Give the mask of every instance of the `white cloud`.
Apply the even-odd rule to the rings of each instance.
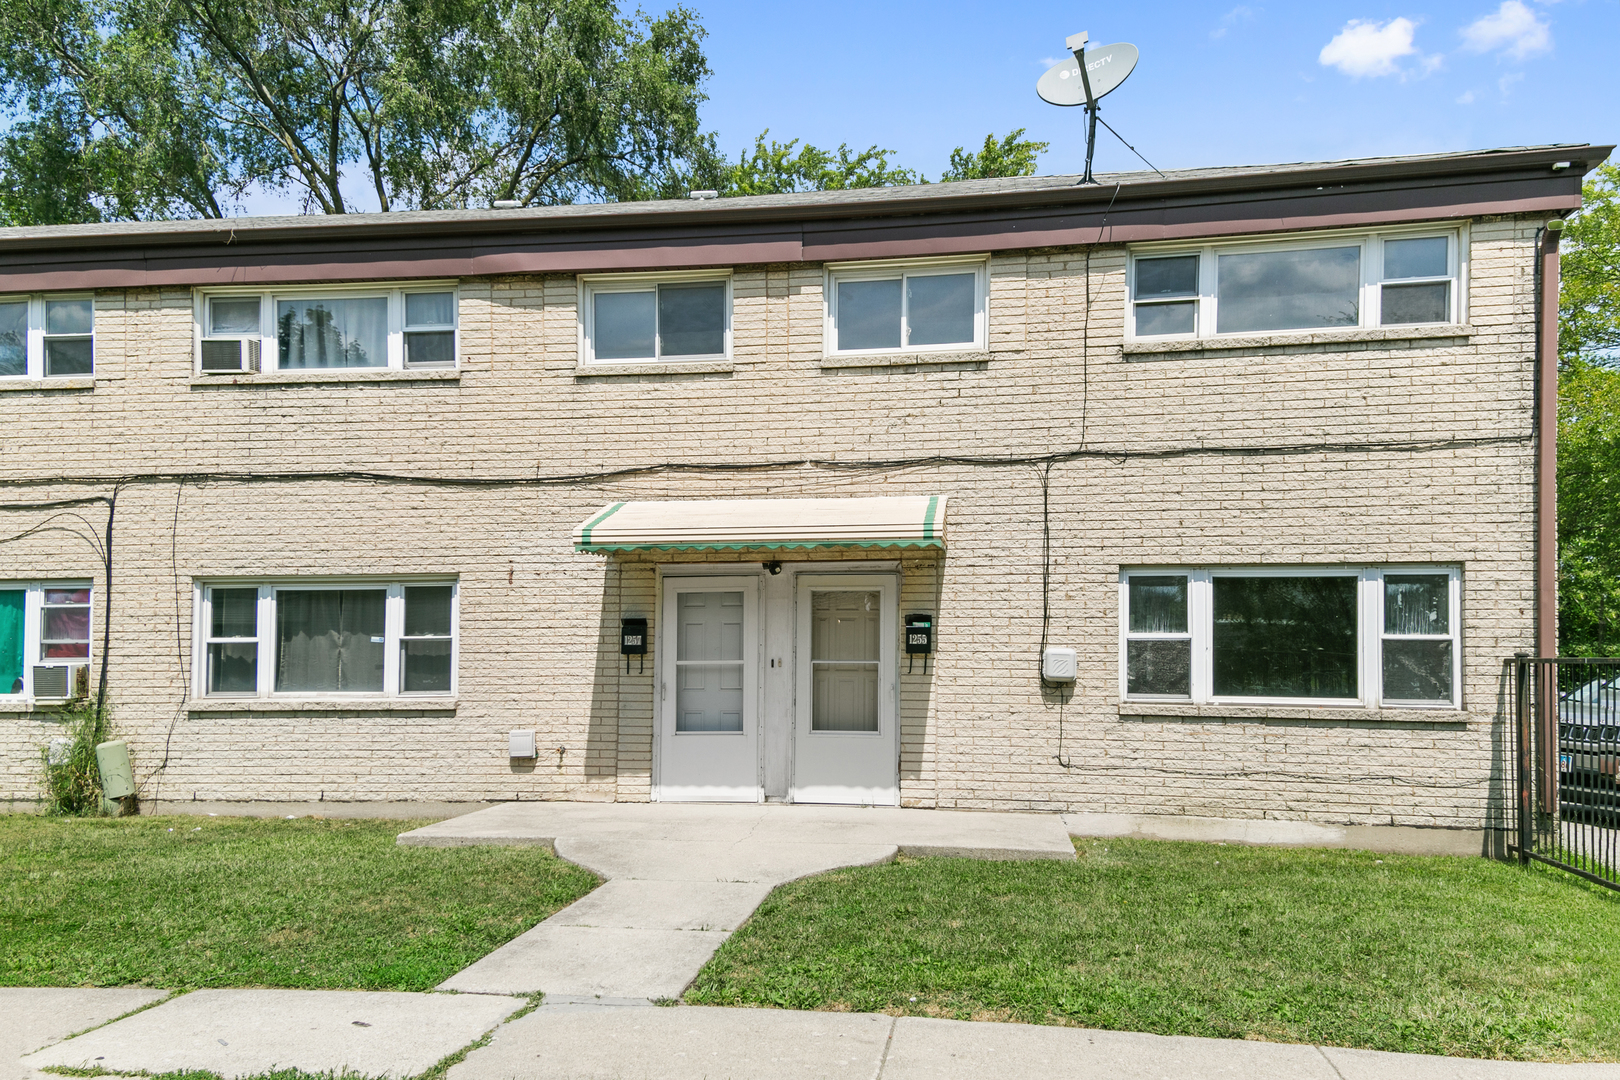
[[[1503,99],[1506,100],[1509,95],[1512,88],[1516,84],[1524,80],[1525,76],[1522,72],[1514,72],[1501,77],[1498,82],[1498,87]]]
[[[1231,27],[1240,22],[1252,21],[1258,13],[1257,9],[1245,5],[1240,5],[1228,11],[1222,18],[1220,26],[1209,32],[1210,40],[1218,40],[1226,36]]]
[[[1472,104],[1475,100],[1475,95],[1473,91],[1468,90],[1454,100],[1458,104],[1465,105]]]
[[[1397,59],[1418,53],[1413,43],[1416,24],[1402,16],[1383,24],[1367,20],[1351,20],[1319,53],[1319,62],[1355,77],[1377,77],[1402,74]]]
[[[1531,55],[1549,50],[1552,44],[1549,24],[1519,0],[1503,0],[1496,12],[1481,17],[1460,31],[1465,49],[1477,53],[1504,51],[1514,59],[1523,59]]]

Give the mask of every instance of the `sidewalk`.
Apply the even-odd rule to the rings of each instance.
[[[448,1080],[973,1080],[991,1076],[1040,1080],[1620,1080],[1620,1064],[1559,1065],[1484,1061],[1246,1041],[1160,1036],[1086,1029],[821,1012],[555,1003],[503,1023],[526,1005],[522,999],[487,995],[309,991],[213,990],[188,994],[0,1066],[3,1080],[46,1080],[40,1067],[98,1068],[120,1073],[206,1069],[232,1080],[284,1067],[404,1080],[493,1034],[448,1071]],[[47,1016],[59,1031],[128,1003],[129,990],[7,990],[0,993],[0,1029],[8,1056],[37,1021]]]
[[[461,992],[643,1000],[678,997],[718,948],[778,884],[839,867],[887,862],[901,852],[999,859],[1074,859],[1074,848],[1058,815],[765,804],[593,804],[556,802],[505,804],[401,834],[401,845],[537,844],[603,876],[607,881],[587,896],[445,981],[439,988]]]

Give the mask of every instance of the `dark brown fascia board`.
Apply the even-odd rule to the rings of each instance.
[[[651,269],[924,255],[1259,233],[1519,213],[1561,213],[1578,207],[1586,159],[1607,157],[1607,147],[1552,147],[1443,159],[1423,159],[1245,176],[1168,183],[997,194],[973,199],[895,200],[799,208],[786,223],[777,220],[790,206],[742,208],[738,212],[676,212],[512,218],[492,212],[488,225],[505,227],[493,236],[485,221],[434,222],[432,231],[374,217],[362,228],[323,225],[284,231],[241,230],[230,244],[207,232],[123,234],[90,246],[0,244],[0,291],[132,286],[244,284]],[[1565,160],[1573,167],[1553,173],[1552,163]]]
[[[187,221],[173,231],[108,232],[89,227],[31,230],[35,235],[12,239],[0,231],[0,252],[17,246],[49,251],[70,247],[146,246],[155,242],[215,244],[321,238],[331,240],[350,235],[374,240],[394,234],[420,239],[428,236],[529,231],[595,230],[812,221],[1085,204],[1113,200],[1116,188],[1106,183],[961,194],[942,194],[942,187],[919,185],[905,190],[915,194],[896,197],[897,189],[870,189],[882,197],[822,202],[788,196],[761,206],[750,200],[677,201],[651,204],[642,212],[590,207],[569,208],[575,213],[526,213],[523,209],[465,212],[447,218],[427,218],[411,212],[363,215],[311,215],[290,226],[254,227],[254,218]],[[1119,191],[1134,199],[1191,199],[1222,202],[1219,196],[1289,188],[1307,189],[1340,188],[1383,182],[1436,184],[1475,174],[1526,171],[1544,175],[1557,161],[1571,161],[1568,173],[1578,177],[1608,158],[1614,147],[1573,144],[1515,150],[1327,164],[1304,168],[1248,169],[1158,180],[1138,173]]]

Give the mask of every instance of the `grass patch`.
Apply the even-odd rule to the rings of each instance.
[[[684,997],[691,1004],[768,1006],[1063,1024],[1164,1034],[1256,1039],[1474,1057],[1549,1060],[1620,1060],[1620,896],[1555,871],[1466,858],[1378,856],[1364,852],[1112,840],[1077,843],[1078,862],[991,862],[931,857],[839,871],[781,886],[711,960]]]
[[[597,877],[536,847],[409,848],[395,846],[395,835],[424,822],[275,820],[191,816],[72,820],[24,815],[0,815],[0,986],[264,987],[424,991],[596,887]]]

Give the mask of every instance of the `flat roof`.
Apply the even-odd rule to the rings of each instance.
[[[1038,176],[704,200],[691,199],[515,208],[120,222],[0,229],[0,291],[148,285],[256,283],[585,272],[896,257],[1265,232],[1512,213],[1564,213],[1579,206],[1581,178],[1607,158],[1614,147],[1588,144],[1551,144],[1453,153],[1230,167],[1098,174],[1098,184],[1081,186],[1075,176]]]

